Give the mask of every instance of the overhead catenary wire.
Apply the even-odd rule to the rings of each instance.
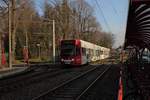
[[[112,9],[117,16],[118,16],[118,12],[114,5],[112,1],[110,0],[109,6],[110,4],[112,8]]]
[[[0,17],[5,17],[3,16],[7,15],[8,11],[8,5],[10,2],[10,0],[4,0],[0,1],[0,10],[1,16]],[[34,0],[29,1],[28,0],[23,2],[22,2],[20,5],[16,6],[14,10],[16,10],[20,8],[20,7],[26,5],[24,4],[28,4],[26,3],[29,2],[29,3],[33,1]]]
[[[111,29],[108,23],[102,10],[101,6],[97,0],[94,0],[96,5],[99,10],[101,14],[105,24],[109,32],[111,32]]]

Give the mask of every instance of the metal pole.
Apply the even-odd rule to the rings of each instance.
[[[11,36],[12,38],[11,30],[12,26],[11,25],[12,21],[11,20],[11,14],[12,16],[11,11],[12,11],[11,8],[11,3],[10,1],[8,5],[9,9],[9,12],[8,17],[9,15],[8,19],[9,17],[8,21],[9,19],[9,68],[12,68],[12,55],[11,50],[12,52],[11,47],[12,49],[12,45]]]
[[[39,47],[39,60],[41,60],[41,55],[40,44]]]
[[[12,62],[16,61],[15,60],[15,55],[16,43],[16,39],[15,41],[16,36],[15,29],[16,31],[15,27],[16,29],[15,24],[16,21],[15,18],[16,20],[15,15],[16,17],[15,13],[16,3],[15,4],[16,0],[12,0],[12,16],[11,14],[12,18],[12,26],[10,27],[12,27],[11,31],[12,39]]]
[[[26,47],[28,50],[28,37],[27,30],[25,31],[26,37]]]
[[[27,30],[25,31],[26,33],[26,51],[27,55],[26,53],[27,58],[26,61],[27,59],[27,64],[29,64],[29,53],[28,55],[29,51],[28,42],[28,37]]]
[[[55,20],[53,20],[53,62],[55,65]]]

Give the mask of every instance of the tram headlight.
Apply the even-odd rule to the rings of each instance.
[[[71,60],[72,61],[74,61],[73,57]]]
[[[61,61],[63,62],[64,60],[62,57]]]

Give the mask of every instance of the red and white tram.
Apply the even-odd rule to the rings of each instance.
[[[109,57],[109,55],[110,49],[96,45],[92,43],[77,39],[73,40],[62,40],[61,43],[61,54],[60,52],[61,59],[61,63],[64,64],[79,65],[81,65],[86,64],[90,62],[99,60],[104,59],[108,57]]]

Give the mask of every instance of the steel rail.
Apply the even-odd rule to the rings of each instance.
[[[75,80],[79,79],[80,78],[85,75],[87,75],[87,73],[91,72],[97,69],[98,67],[97,66],[81,74],[76,77],[65,82],[59,85],[58,86],[53,88],[49,90],[34,98],[31,100],[37,100],[46,95],[50,93],[51,92],[55,91],[55,90],[60,88],[74,81]]]
[[[102,78],[103,75],[109,70],[111,66],[110,66],[102,72],[90,85],[78,96],[75,100],[80,100],[83,95],[96,83],[100,78]]]

